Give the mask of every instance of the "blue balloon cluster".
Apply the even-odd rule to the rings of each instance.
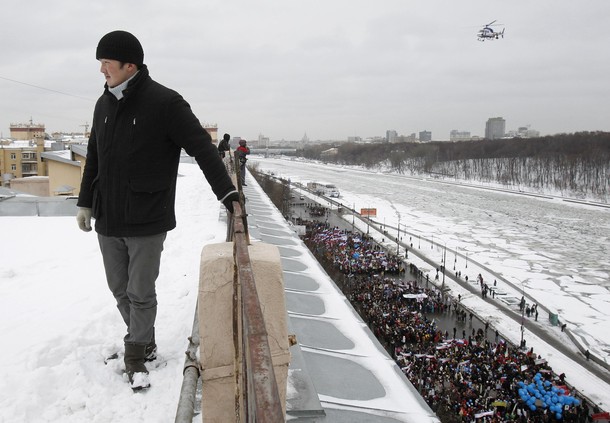
[[[533,380],[529,385],[523,382],[518,383],[519,387],[518,392],[520,397],[529,408],[534,412],[537,408],[537,399],[539,405],[542,409],[546,409],[555,414],[556,420],[561,420],[563,411],[565,406],[578,406],[581,402],[572,396],[566,395],[564,390],[553,386],[550,381],[544,381],[540,373],[536,373]]]

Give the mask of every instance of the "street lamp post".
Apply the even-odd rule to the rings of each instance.
[[[443,263],[442,267],[443,275],[441,291],[442,293],[443,299],[444,301],[445,295],[445,280],[446,260],[446,244],[445,242],[443,258]]]
[[[521,335],[520,348],[524,348],[524,320],[525,304],[524,289],[524,285],[523,281],[521,281],[522,289],[522,300],[520,304],[521,310],[521,329],[520,327]]]
[[[397,255],[399,255],[399,250],[400,246],[399,241],[400,243],[400,216],[398,219],[398,230],[396,242],[397,242]]]

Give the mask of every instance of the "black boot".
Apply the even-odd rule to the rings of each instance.
[[[149,362],[153,361],[157,359],[157,348],[155,340],[155,330],[153,326],[153,333],[151,341],[146,345],[145,354],[145,362]],[[122,352],[114,352],[108,356],[104,359],[104,363],[107,364],[111,361],[117,359],[121,356]]]
[[[125,365],[125,371],[128,377],[131,388],[135,391],[146,389],[150,387],[148,376],[148,371],[145,366],[146,350],[147,344],[125,343],[125,355],[124,359]]]

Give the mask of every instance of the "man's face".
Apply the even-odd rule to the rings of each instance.
[[[122,63],[116,60],[99,58],[101,65],[100,72],[104,74],[108,87],[113,88],[129,79],[135,72],[135,65],[127,63]]]

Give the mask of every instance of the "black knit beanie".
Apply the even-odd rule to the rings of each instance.
[[[136,37],[130,33],[125,31],[118,30],[109,33],[102,37],[97,47],[96,54],[96,60],[101,58],[120,61],[126,63],[132,63],[139,66],[143,65],[144,54],[142,46]]]

